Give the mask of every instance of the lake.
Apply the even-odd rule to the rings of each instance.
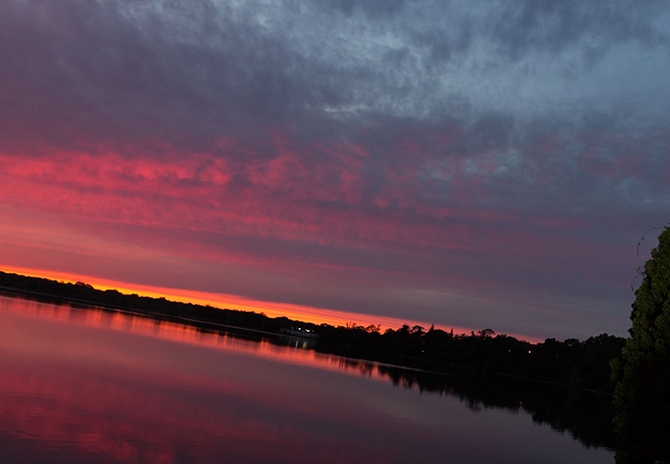
[[[567,410],[550,399],[542,406],[530,391],[503,393],[511,388],[491,381],[476,386],[477,394],[467,392],[470,381],[414,371],[327,355],[265,339],[251,340],[236,335],[204,332],[188,326],[111,311],[74,308],[0,296],[0,454],[3,464],[68,463],[369,463],[613,463],[614,451],[598,444],[599,422],[583,412],[579,420],[564,417]],[[548,418],[555,409],[557,419]]]

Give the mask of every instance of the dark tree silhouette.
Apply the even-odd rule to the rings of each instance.
[[[626,341],[620,358],[612,362],[613,379],[616,383],[614,400],[615,412],[614,424],[621,443],[616,459],[617,464],[670,462],[670,250],[670,228],[666,227],[659,237],[658,247],[652,250],[650,260],[646,262],[643,273],[644,278],[636,293],[636,299],[632,306],[630,336]]]

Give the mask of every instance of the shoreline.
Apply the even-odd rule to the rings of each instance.
[[[157,320],[180,323],[196,328],[219,333],[225,332],[230,333],[242,332],[269,337],[274,339],[285,338],[310,341],[314,342],[319,340],[278,332],[273,332],[238,326],[205,321],[174,315],[168,315],[155,312],[124,308],[92,301],[33,291],[23,291],[0,285],[0,296],[24,298],[44,303],[70,306],[77,309],[89,309],[111,311]],[[329,351],[319,351],[312,346],[308,348],[301,348],[324,354],[333,355],[349,361],[369,363],[376,366],[405,370],[434,375],[455,376],[459,373],[417,367],[406,364],[393,363],[348,356]],[[523,376],[504,373],[494,373],[508,378],[567,388],[572,388],[570,385]],[[446,365],[451,370],[456,370],[485,373],[484,370],[466,366]],[[612,393],[585,388],[580,388],[583,392],[601,395],[613,396]]]
[[[214,306],[122,293],[115,289],[99,290],[84,282],[68,283],[10,273],[0,272],[0,294],[50,303],[102,309],[182,324],[202,330],[243,334],[275,340],[280,338],[310,342],[308,348],[320,353],[335,355],[345,358],[435,374],[458,375],[470,373],[495,374],[526,381],[611,396],[613,388],[609,374],[609,361],[620,352],[624,339],[604,334],[590,338],[584,342],[572,339],[563,342],[553,339],[535,344],[487,329],[467,335],[431,328],[426,331],[421,326],[410,327],[406,324],[399,328],[382,331],[376,326],[365,327],[352,324],[337,327],[327,324],[318,325],[281,316],[272,318],[262,313],[220,308]],[[300,337],[301,330],[316,336]]]

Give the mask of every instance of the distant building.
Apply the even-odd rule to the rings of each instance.
[[[297,337],[305,338],[314,339],[318,338],[318,334],[312,329],[308,328],[296,327],[286,328],[280,330],[280,334],[281,333]]]

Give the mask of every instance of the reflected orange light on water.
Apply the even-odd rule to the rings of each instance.
[[[78,454],[90,453],[91,462],[157,463],[174,464],[181,462],[179,446],[187,446],[198,459],[192,462],[217,462],[222,452],[234,462],[241,462],[250,455],[252,461],[271,462],[276,452],[289,456],[297,449],[307,450],[314,442],[313,432],[299,421],[285,423],[281,428],[258,418],[258,412],[247,418],[246,410],[274,411],[281,417],[299,416],[307,411],[300,403],[279,400],[263,395],[263,390],[244,388],[223,379],[208,379],[177,372],[152,371],[148,378],[143,371],[114,370],[115,376],[102,375],[95,369],[76,367],[58,362],[32,370],[34,364],[8,355],[1,363],[0,396],[12,400],[0,402],[0,431],[28,440],[37,440],[41,445],[54,450],[76,450]],[[226,337],[224,343],[212,343],[215,336],[173,323],[157,322],[136,316],[92,310],[71,310],[66,307],[50,309],[44,305],[31,302],[15,313],[25,316],[97,327],[104,326],[121,331],[206,346],[225,346],[226,351],[248,352],[281,360],[281,350],[276,350],[267,342],[259,344],[257,350],[248,350],[252,343]],[[193,401],[193,398],[208,398],[215,395],[233,400],[224,402],[242,405],[241,411],[226,407],[222,414],[220,405]],[[332,458],[320,462],[337,463],[338,459],[334,453]],[[259,443],[257,447],[250,451],[247,443]],[[293,349],[294,356],[302,351]]]
[[[251,341],[240,336],[203,330],[192,326],[168,321],[164,321],[118,311],[108,311],[96,309],[75,309],[66,305],[60,306],[31,302],[27,302],[16,309],[10,309],[23,317],[31,317],[42,320],[46,319],[51,321],[134,334],[194,346],[253,356],[287,364],[307,366],[324,370],[348,372],[354,374],[364,373],[370,377],[383,378],[377,370],[371,367],[375,364],[350,361],[338,356],[322,354],[315,351],[301,348],[307,346],[308,342],[295,337],[289,337],[294,343],[289,346],[273,344],[270,340],[255,338]],[[362,364],[370,365],[364,368]]]
[[[479,404],[458,390],[408,392],[382,384],[393,380],[394,385],[419,390],[411,375],[403,378],[382,365],[275,345],[266,340],[257,343],[232,335],[203,331],[190,326],[117,311],[47,304],[27,299],[0,297],[0,434],[11,453],[4,453],[2,462],[52,462],[118,464],[199,462],[204,464],[262,462],[334,464],[344,462],[389,463],[436,462],[446,456],[462,456],[480,446],[480,439],[490,433],[494,444],[513,443],[516,420],[494,429],[501,416],[497,410],[488,420],[457,403]],[[487,462],[497,448],[466,462]],[[543,439],[534,446],[553,450],[553,441]],[[544,462],[542,458],[530,460],[503,460],[507,462]],[[458,443],[466,443],[459,455],[453,452]],[[376,382],[360,382],[359,374],[372,378]],[[344,373],[316,372],[312,367]],[[276,361],[300,366],[279,366]]]
[[[424,322],[405,320],[389,317],[282,303],[255,300],[235,295],[204,292],[184,289],[176,289],[141,285],[61,272],[23,268],[0,265],[0,271],[70,283],[85,282],[100,290],[110,290],[114,289],[126,294],[133,294],[155,298],[163,297],[173,301],[203,305],[218,308],[263,313],[270,317],[283,317],[318,324],[324,323],[336,326],[344,325],[350,322],[365,326],[374,325],[379,325],[382,330],[389,328],[398,328],[404,324],[413,325],[430,325]],[[436,326],[448,331],[453,329],[455,333],[469,333],[470,329],[456,327]]]

